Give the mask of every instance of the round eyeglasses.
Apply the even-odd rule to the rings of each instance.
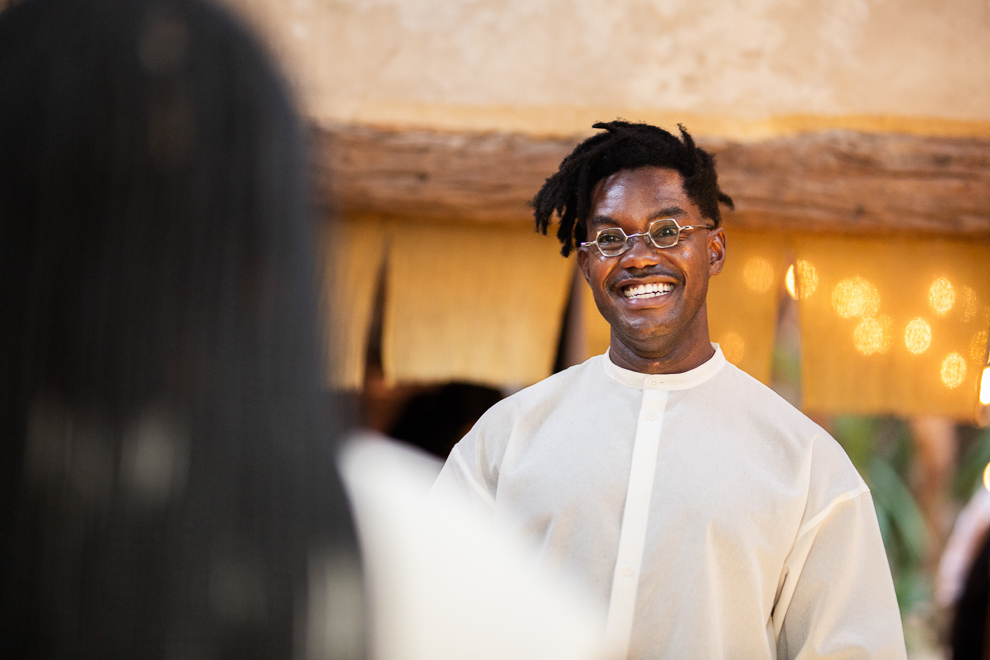
[[[603,256],[614,257],[622,254],[629,248],[629,241],[639,236],[645,236],[654,247],[661,249],[677,246],[682,231],[698,228],[714,229],[713,225],[705,224],[680,226],[673,218],[664,218],[653,221],[649,226],[647,232],[637,233],[627,236],[621,228],[615,227],[600,230],[593,241],[580,242],[580,247],[596,246]]]

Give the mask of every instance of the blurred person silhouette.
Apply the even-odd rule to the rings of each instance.
[[[442,460],[446,459],[454,445],[462,438],[488,409],[502,399],[501,393],[494,388],[463,382],[453,382],[418,393],[405,402],[398,416],[389,429],[388,435],[417,447]]]
[[[8,658],[355,658],[364,656],[362,587],[356,535],[333,459],[335,428],[328,428],[317,385],[311,223],[307,202],[303,130],[282,80],[254,39],[221,9],[193,0],[27,0],[0,14],[0,431],[0,592],[0,647]]]
[[[981,485],[958,516],[939,563],[935,586],[936,603],[953,613],[948,636],[953,660],[964,660],[990,658],[990,646],[986,634],[990,600],[990,492]]]
[[[951,660],[983,660],[990,657],[990,642],[987,638],[988,613],[990,615],[990,535],[984,534],[976,547],[976,552],[967,571],[955,604],[950,634]]]

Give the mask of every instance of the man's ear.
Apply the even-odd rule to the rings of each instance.
[[[712,276],[719,274],[723,268],[726,256],[726,239],[724,229],[720,227],[714,229],[709,232],[707,245],[710,264],[709,265],[709,274]]]
[[[576,257],[578,265],[581,270],[586,281],[590,283],[589,272],[589,252],[588,248],[578,247],[576,251]]]

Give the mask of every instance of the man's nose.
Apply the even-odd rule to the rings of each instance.
[[[624,266],[629,267],[642,267],[642,265],[655,264],[659,262],[661,258],[659,254],[660,250],[655,247],[647,234],[636,234],[629,237],[627,244],[627,250],[621,256],[621,260]]]

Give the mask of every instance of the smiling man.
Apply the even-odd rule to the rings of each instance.
[[[683,127],[680,139],[660,128],[618,121],[594,126],[605,130],[579,144],[534,199],[537,227],[544,232],[556,214],[564,257],[576,248],[578,263],[612,332],[609,351],[526,389],[494,406],[453,450],[434,488],[434,496],[464,499],[535,541],[545,562],[570,570],[609,608],[604,630],[620,658],[905,658],[905,650],[896,599],[869,490],[838,444],[824,431],[766,387],[728,363],[709,337],[706,301],[709,279],[720,272],[726,258],[726,234],[720,226],[719,203],[733,204],[719,188],[713,158],[695,145]]]

